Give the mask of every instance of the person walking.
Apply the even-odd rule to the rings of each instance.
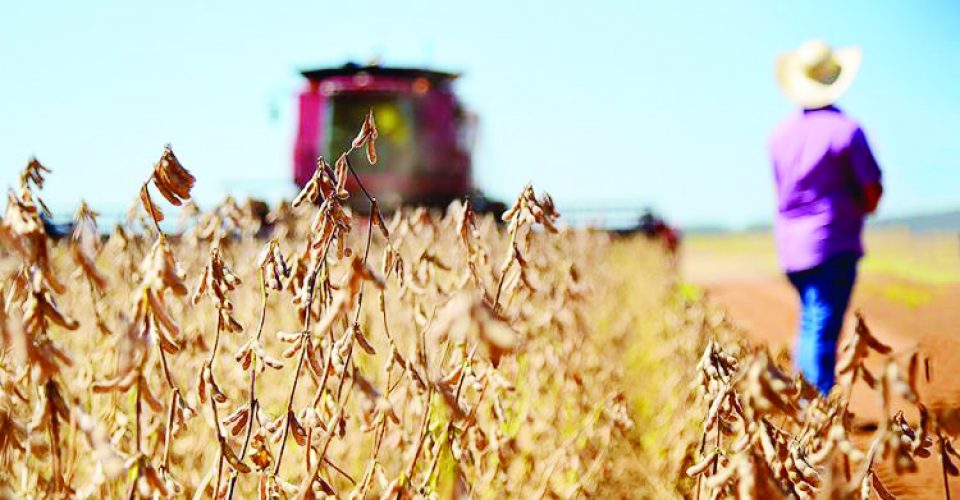
[[[860,125],[835,106],[836,101],[850,86],[860,66],[861,52],[858,46],[834,50],[822,40],[811,40],[792,51],[781,55],[776,62],[776,80],[784,95],[801,108],[781,122],[772,133],[769,143],[778,203],[774,229],[780,264],[800,298],[801,309],[799,331],[794,350],[794,367],[824,395],[833,387],[838,339],[857,275],[857,263],[864,253],[861,235],[865,217],[875,211],[882,195],[881,172]]]

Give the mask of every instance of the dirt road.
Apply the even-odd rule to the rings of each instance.
[[[852,310],[861,310],[875,334],[898,353],[907,353],[916,348],[931,359],[932,381],[920,387],[922,400],[931,408],[960,408],[960,378],[954,375],[954,368],[960,365],[960,284],[927,284],[880,275],[865,274],[859,281],[845,326],[845,333],[853,326]],[[723,306],[754,344],[768,344],[774,352],[782,348],[790,348],[797,328],[798,300],[786,279],[773,272],[766,256],[731,255],[724,257],[710,254],[702,255],[695,251],[685,254],[685,279],[702,287],[709,299]],[[944,493],[939,460],[935,456],[921,461],[918,473],[900,476],[895,475],[889,463],[884,463],[878,472],[885,485],[899,498],[942,498]],[[859,417],[869,420],[878,418],[880,410],[876,396],[862,386],[854,390],[850,407]],[[951,491],[953,498],[960,498],[960,478],[951,478]]]

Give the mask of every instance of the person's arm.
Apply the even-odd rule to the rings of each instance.
[[[882,178],[881,172],[863,131],[858,128],[854,133],[851,140],[849,153],[853,172],[866,213],[875,213],[883,193]]]

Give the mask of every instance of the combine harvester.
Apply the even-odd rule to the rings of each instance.
[[[505,209],[504,203],[488,199],[473,184],[471,156],[476,134],[476,117],[464,109],[452,88],[458,74],[423,69],[382,67],[378,65],[362,66],[348,62],[345,66],[301,71],[307,82],[299,97],[299,120],[294,153],[293,177],[298,187],[303,187],[315,171],[317,158],[321,155],[331,163],[348,148],[368,110],[372,109],[379,132],[377,147],[379,162],[371,168],[360,150],[352,154],[351,163],[366,188],[374,194],[385,210],[392,210],[404,204],[444,207],[454,200],[469,197],[477,211],[501,214]],[[618,234],[643,234],[649,238],[662,240],[673,253],[679,244],[679,232],[648,211],[632,207],[626,210],[607,207],[580,214],[601,217],[591,222],[629,217],[625,224],[596,224]],[[353,210],[363,213],[369,207],[358,196]],[[351,177],[347,187],[354,192],[359,188]],[[573,221],[592,219],[578,217],[574,209]]]
[[[301,71],[307,82],[298,97],[298,123],[293,155],[292,179],[299,190],[307,183],[315,171],[318,157],[322,155],[331,164],[349,147],[367,113],[372,109],[379,133],[377,143],[378,163],[371,167],[361,151],[354,151],[350,162],[364,186],[376,196],[383,211],[392,211],[404,204],[443,208],[455,200],[469,197],[476,211],[498,215],[507,208],[502,202],[489,199],[473,183],[472,155],[478,119],[460,103],[453,86],[458,74],[424,69],[388,67],[348,63],[340,67]],[[569,223],[590,226],[623,235],[639,233],[653,239],[662,239],[673,252],[679,243],[679,233],[660,218],[638,207],[604,207],[595,209],[573,208],[565,212]],[[45,219],[48,233],[55,237],[69,235],[73,227],[69,219],[63,218],[59,225]],[[269,209],[263,201],[247,199],[251,211],[262,219]],[[361,197],[351,197],[353,211],[363,214],[370,208]],[[352,176],[346,185],[352,193],[360,190]]]
[[[350,63],[340,67],[301,71],[308,83],[299,96],[299,120],[294,153],[293,176],[298,188],[308,182],[316,167],[317,158],[321,155],[331,163],[348,147],[368,110],[372,109],[379,132],[377,143],[378,163],[370,167],[360,150],[353,153],[351,163],[366,188],[376,195],[384,210],[392,210],[404,204],[444,207],[454,200],[469,196],[477,211],[502,212],[505,205],[488,199],[473,186],[471,154],[475,140],[476,120],[461,104],[452,88],[457,74],[422,69],[382,67],[378,65],[362,66]],[[359,188],[351,176],[347,189],[354,191]],[[358,211],[367,210],[366,204],[358,203],[352,207]]]

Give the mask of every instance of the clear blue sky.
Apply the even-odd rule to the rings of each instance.
[[[891,215],[960,207],[960,3],[871,1],[624,2],[305,2],[171,1],[153,4],[125,1],[61,2],[37,1],[0,4],[0,181],[9,186],[32,154],[55,171],[45,197],[55,209],[73,206],[82,196],[105,212],[126,207],[167,141],[199,179],[195,195],[203,206],[228,192],[285,191],[289,177],[299,68],[379,58],[389,65],[419,65],[464,72],[458,84],[463,100],[481,117],[480,141],[474,158],[478,186],[501,199],[514,196],[527,180],[552,193],[562,205],[653,205],[681,223],[741,225],[769,220],[774,206],[765,145],[768,132],[791,108],[775,88],[771,69],[775,55],[817,35],[836,45],[860,44],[865,52],[860,76],[840,105],[863,122],[886,174],[888,195],[880,210]]]

